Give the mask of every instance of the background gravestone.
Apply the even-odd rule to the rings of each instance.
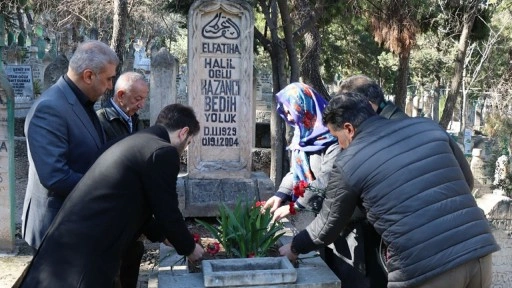
[[[201,125],[201,130],[189,147],[187,164],[188,175],[181,178],[178,184],[180,203],[184,216],[193,217],[216,216],[220,202],[232,205],[239,198],[247,200],[267,200],[274,191],[273,182],[262,172],[252,172],[252,150],[254,146],[255,124],[253,76],[253,37],[254,19],[252,7],[246,1],[207,1],[202,0],[194,2],[189,11],[188,18],[188,104],[193,107]]]
[[[151,65],[149,101],[150,119],[150,125],[154,124],[160,111],[166,106],[173,103],[176,103],[176,83],[178,60],[172,56],[166,48],[162,48],[152,57],[150,66]]]
[[[33,89],[32,70],[30,65],[7,65],[5,68],[8,79],[13,89],[16,103],[20,103],[29,102],[33,99]]]
[[[44,80],[44,72],[45,66],[42,62],[38,57],[38,47],[31,46],[29,50],[30,52],[30,56],[28,60],[24,63],[31,66],[32,73],[34,98],[33,99],[41,94]]]
[[[60,77],[67,73],[68,66],[69,62],[65,55],[61,54],[60,54],[47,66],[44,72],[44,76],[43,91],[47,89],[54,84],[55,84]]]
[[[14,189],[14,101],[14,97],[12,89],[3,70],[0,56],[0,251],[13,252],[15,247],[15,240],[14,236],[15,230],[15,226]],[[0,51],[2,48],[2,43],[0,43]]]
[[[507,288],[512,287],[512,240],[509,234],[504,231],[500,229],[494,229],[493,234],[498,243],[500,247],[500,251],[496,252],[492,254],[493,269],[492,282],[492,288]]]

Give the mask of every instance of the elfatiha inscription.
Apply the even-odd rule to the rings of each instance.
[[[240,38],[240,29],[236,23],[232,19],[222,15],[222,12],[219,12],[203,27],[202,32],[202,36],[207,39],[215,39],[222,38],[235,40]]]

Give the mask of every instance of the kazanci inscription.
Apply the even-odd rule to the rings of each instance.
[[[200,178],[243,178],[250,177],[251,167],[251,150],[254,145],[254,113],[252,91],[252,66],[253,21],[252,9],[242,1],[196,1],[189,13],[189,104],[196,108],[202,127],[197,139],[189,147],[189,176]]]

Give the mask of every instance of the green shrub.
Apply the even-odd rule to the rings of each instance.
[[[279,222],[272,222],[272,216],[268,209],[261,211],[262,202],[257,202],[252,206],[239,199],[232,210],[223,202],[219,207],[219,217],[217,217],[218,224],[214,225],[210,224],[198,219],[196,221],[211,232],[213,236],[224,248],[228,257],[240,258],[253,257],[263,257],[267,256],[268,250],[274,246],[279,238],[284,234],[283,229],[283,225]]]

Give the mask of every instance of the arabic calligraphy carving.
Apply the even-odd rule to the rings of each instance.
[[[202,32],[202,36],[207,39],[216,39],[224,37],[224,38],[233,40],[240,38],[240,29],[236,23],[233,20],[222,15],[222,12],[219,12],[203,27]]]

